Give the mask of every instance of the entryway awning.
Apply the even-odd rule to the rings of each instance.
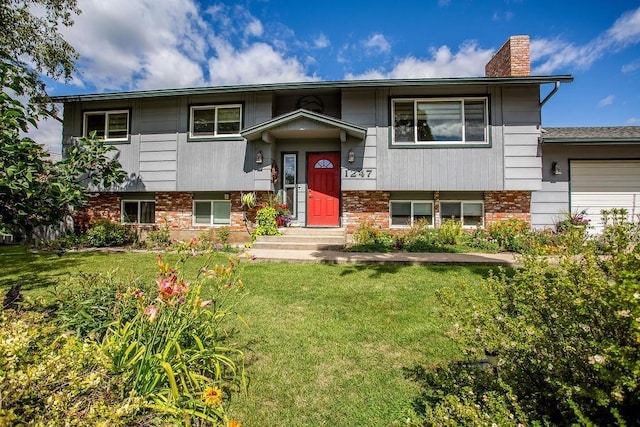
[[[261,140],[266,143],[274,143],[280,139],[339,138],[341,142],[346,142],[350,137],[359,141],[365,140],[366,132],[366,128],[342,121],[333,117],[317,113],[304,109],[301,109],[285,114],[241,131],[241,136],[249,140]]]

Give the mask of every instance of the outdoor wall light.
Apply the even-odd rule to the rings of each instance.
[[[552,161],[552,173],[555,175],[561,175],[562,173],[559,163],[554,161],[553,163]]]
[[[263,162],[263,152],[264,151],[260,150],[257,152],[256,159],[256,163],[258,164],[262,164]]]
[[[347,159],[349,163],[353,163],[355,160],[355,151],[354,153],[353,149],[350,149],[348,153],[348,157]]]

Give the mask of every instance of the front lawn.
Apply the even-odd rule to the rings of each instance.
[[[303,264],[269,264],[244,262],[242,277],[248,292],[237,308],[248,325],[234,338],[247,355],[248,394],[233,398],[229,413],[246,426],[281,425],[348,425],[387,426],[403,418],[417,392],[416,384],[404,378],[403,368],[418,364],[430,366],[457,358],[457,351],[444,334],[451,326],[442,314],[443,307],[437,296],[438,290],[476,283],[489,274],[490,267],[408,266],[370,266]],[[133,282],[137,277],[148,283],[155,283],[157,267],[154,253],[120,253],[68,252],[59,256],[54,253],[31,254],[19,247],[0,247],[0,284],[4,293],[13,282],[22,281],[26,296],[50,298],[54,290],[64,287],[70,277],[81,274],[110,272]],[[204,258],[189,259],[185,269],[187,280],[194,278]],[[166,255],[166,260],[174,262],[176,255]],[[220,254],[218,262],[226,262],[226,255]]]

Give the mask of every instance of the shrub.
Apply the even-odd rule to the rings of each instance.
[[[258,210],[256,217],[256,226],[252,234],[252,238],[254,241],[256,237],[263,235],[268,236],[281,235],[280,231],[278,229],[278,225],[276,221],[277,213],[276,208],[269,206],[265,206]]]
[[[477,228],[477,229],[470,233],[465,233],[461,243],[466,246],[470,248],[481,250],[492,253],[498,252],[502,249],[499,243],[498,243],[491,237],[487,231],[481,228]]]
[[[94,247],[105,247],[122,246],[133,243],[135,240],[135,232],[126,226],[106,219],[96,220],[82,238],[82,242],[87,245]]]
[[[463,234],[463,230],[461,222],[453,219],[447,219],[443,220],[441,225],[438,229],[437,242],[441,245],[458,245],[462,238]]]
[[[135,419],[143,413],[149,413],[140,397],[133,396],[123,397],[123,378],[111,376],[108,370],[109,362],[95,343],[80,339],[72,334],[63,334],[44,312],[7,310],[0,312],[0,376],[2,383],[0,390],[0,425],[60,425],[73,426],[96,425],[126,426],[136,424]]]
[[[527,246],[527,233],[530,229],[529,223],[525,221],[513,218],[504,220],[503,220],[492,223],[489,225],[488,230],[489,234],[493,240],[501,246],[504,250],[522,253]]]
[[[551,265],[539,257],[525,256],[523,268],[511,276],[503,272],[479,284],[486,300],[477,301],[478,290],[461,287],[454,290],[456,297],[451,297],[444,290],[440,295],[448,306],[446,312],[454,326],[450,335],[462,349],[461,362],[441,367],[437,370],[412,371],[412,377],[422,384],[422,395],[416,400],[414,422],[424,425],[453,425],[452,418],[462,424],[489,425],[493,422],[503,425],[635,425],[640,404],[640,371],[637,364],[640,359],[640,247],[628,241],[625,247],[615,240],[600,246],[601,257],[589,246],[584,248],[582,257],[563,256],[558,264]],[[628,224],[622,221],[615,225],[622,230],[605,230],[605,234],[619,236]]]
[[[351,250],[367,252],[388,252],[393,250],[395,246],[395,241],[392,235],[382,230],[369,221],[363,221],[358,227],[352,235],[352,246]]]
[[[169,228],[167,223],[165,225],[159,228],[155,228],[152,230],[148,231],[146,238],[147,246],[154,248],[165,248],[170,246],[172,242],[171,241]]]

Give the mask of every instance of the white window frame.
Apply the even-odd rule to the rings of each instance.
[[[146,225],[155,224],[155,200],[151,199],[133,199],[129,200],[125,199],[121,201],[121,222],[124,224],[133,224]],[[154,203],[154,221],[149,223],[144,223],[140,222],[140,219],[142,211],[141,207],[141,203]],[[125,203],[137,203],[137,217],[135,222],[129,222],[125,221]]]
[[[463,228],[473,229],[479,227],[484,227],[485,219],[485,212],[484,201],[480,200],[445,200],[440,200],[440,205],[439,214],[441,223],[446,220],[451,218],[442,216],[442,203],[460,203],[460,221],[462,224]],[[464,222],[464,204],[480,204],[482,207],[481,219],[482,218],[481,224],[477,224],[467,225]]]
[[[430,227],[434,227],[435,222],[434,201],[432,200],[389,200],[389,228],[410,228],[414,223],[414,204],[431,204],[431,222]],[[411,221],[410,224],[406,224],[400,225],[396,224],[392,224],[393,219],[392,216],[392,203],[410,203],[411,207],[410,216]]]
[[[209,226],[218,227],[227,226],[231,225],[231,201],[222,199],[199,199],[193,200],[192,211],[192,224],[195,226]],[[230,213],[228,221],[223,223],[221,222],[214,222],[214,203],[224,203],[230,205]],[[196,222],[196,203],[210,203],[210,208],[209,223],[202,223]]]
[[[283,153],[283,161],[282,184],[284,192],[284,200],[286,203],[286,190],[291,190],[293,195],[292,206],[287,206],[293,218],[297,218],[297,201],[298,197],[297,192],[297,153]],[[294,169],[293,178],[293,183],[287,185],[286,178],[286,164],[288,158],[293,158]]]
[[[105,115],[105,123],[104,136],[103,140],[109,142],[128,141],[130,134],[130,112],[127,108],[123,110],[113,110],[91,111],[87,111],[83,113],[83,137],[89,137],[87,126],[88,126],[88,116],[97,115]],[[126,127],[127,133],[125,137],[115,138],[109,138],[109,116],[113,114],[126,114],[127,120]]]
[[[242,104],[216,104],[214,105],[198,105],[190,107],[189,123],[189,139],[196,139],[219,138],[228,137],[236,137],[240,136],[240,132],[242,129],[242,119],[243,117]],[[239,108],[239,132],[234,134],[226,133],[218,133],[218,111],[222,109],[229,109],[232,108]],[[194,134],[194,112],[201,110],[214,110],[214,127],[213,134]]]
[[[407,145],[411,146],[432,145],[445,145],[449,144],[456,145],[489,145],[489,128],[488,97],[483,96],[477,97],[447,97],[425,98],[395,98],[391,100],[391,133],[392,145]],[[418,113],[417,109],[418,103],[443,103],[446,102],[460,102],[461,110],[461,130],[462,140],[440,141],[418,141]],[[483,112],[484,116],[484,137],[482,141],[466,141],[465,116],[465,110],[464,105],[466,101],[482,101],[484,104]],[[414,141],[395,141],[395,107],[396,103],[407,103],[413,101],[413,129]]]

